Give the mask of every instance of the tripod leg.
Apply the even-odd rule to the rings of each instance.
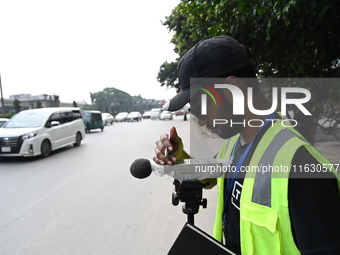
[[[187,214],[187,219],[188,223],[192,224],[193,226],[194,224],[194,214]]]

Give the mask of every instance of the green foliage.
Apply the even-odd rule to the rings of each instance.
[[[158,100],[142,98],[140,95],[136,96],[132,96],[128,93],[112,87],[110,88],[106,88],[102,91],[97,92],[93,93],[90,93],[91,103],[92,101],[92,107],[88,105],[82,107],[82,109],[91,110],[99,110],[103,112],[108,112],[114,115],[120,112],[125,112],[138,111],[142,113],[146,110],[153,108],[158,105]]]
[[[15,113],[19,113],[21,110],[20,101],[17,99],[16,98],[13,102],[14,109]]]
[[[95,110],[99,110],[97,106],[98,105],[94,105],[90,104],[92,105],[86,104],[81,106],[81,110],[89,110],[90,111]]]
[[[72,106],[74,107],[78,107],[78,104],[74,101],[73,100]]]
[[[114,88],[106,88],[102,91],[96,92],[94,93],[90,93],[92,104],[96,104],[99,110],[103,112],[110,112],[112,113],[118,111],[118,112],[124,110],[122,109],[126,109],[128,105],[130,105],[132,101],[132,97],[127,93],[118,89]]]
[[[321,1],[301,0],[284,0],[280,1],[274,0],[227,0],[191,1],[183,0],[172,12],[163,23],[174,35],[171,42],[175,44],[175,51],[181,56],[196,43],[200,40],[220,35],[230,35],[249,48],[252,56],[253,63],[261,76],[268,77],[334,77],[340,66],[340,29],[340,20],[339,16],[340,10],[340,3],[336,0]]]
[[[41,101],[36,101],[36,108],[42,108],[42,104]]]
[[[10,119],[11,117],[15,115],[15,113],[13,112],[9,112],[11,113],[1,114],[0,113],[0,118],[6,118]]]
[[[177,69],[177,62],[173,62],[169,63],[168,62],[164,62],[161,66],[158,75],[157,79],[161,84],[161,86],[171,87],[176,86],[174,87],[178,88]]]
[[[179,54],[180,57],[184,55],[186,51],[187,51],[196,43],[200,40],[192,35],[194,29],[190,29],[191,15],[187,15],[186,8],[186,3],[183,1],[176,7],[172,11],[171,16],[165,17],[165,21],[163,23],[169,30],[175,32],[171,41],[175,46],[174,51]]]
[[[220,35],[228,35],[236,39],[248,48],[252,59],[252,63],[260,77],[275,77],[279,78],[294,77],[304,78],[311,77],[340,77],[340,2],[336,0],[284,0],[280,1],[274,0],[213,0],[197,1],[182,0],[163,23],[170,31],[174,32],[171,42],[175,44],[175,51],[181,56],[199,41],[205,39]],[[311,105],[313,118],[312,123],[315,127],[320,107],[325,100],[338,100],[340,93],[338,83],[323,85],[315,83],[312,86],[309,82],[307,88],[312,94]],[[160,68],[158,79],[162,85],[172,86],[178,88],[176,81],[177,75],[167,70],[173,70],[176,63],[170,63],[164,62]],[[301,124],[309,122],[301,118]]]

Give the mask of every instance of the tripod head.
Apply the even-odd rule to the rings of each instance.
[[[206,185],[197,180],[184,180],[181,182],[175,179],[173,183],[175,186],[175,190],[172,194],[172,204],[175,206],[179,205],[179,201],[186,203],[182,206],[182,210],[187,216],[188,222],[194,225],[194,215],[199,212],[199,207],[207,208],[207,198],[202,198],[203,194],[202,189]]]

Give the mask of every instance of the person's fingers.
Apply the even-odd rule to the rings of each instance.
[[[163,152],[165,152],[165,148],[169,148],[168,149],[173,147],[170,140],[169,139],[168,135],[166,134],[162,134],[159,141],[156,142],[158,148]],[[171,148],[170,151],[172,150]]]
[[[165,164],[164,161],[163,161],[158,158],[156,157],[158,156],[154,156],[153,159],[154,162],[158,164],[163,165]]]
[[[168,134],[163,134],[161,135],[159,140],[156,141],[155,155],[153,159],[155,162],[162,165],[167,164],[174,164],[177,160],[177,159],[176,155],[181,152],[182,148],[183,150],[182,140],[178,135],[175,127],[171,127],[169,132],[169,136]],[[165,152],[168,151],[168,153]]]
[[[156,156],[154,156],[153,159],[154,162],[161,165],[170,165],[174,164],[175,161],[174,160],[170,160],[167,158],[164,159],[166,160],[162,160],[160,159]]]
[[[161,164],[172,164],[177,160],[171,155],[165,156],[165,151],[167,147],[163,144],[168,144],[169,147],[171,144],[169,140],[167,139],[167,135],[162,135],[161,138],[163,140],[160,140],[156,141],[156,145],[155,152],[156,156],[153,159],[156,163]]]

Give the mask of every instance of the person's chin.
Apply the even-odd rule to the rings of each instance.
[[[215,130],[211,130],[215,133],[221,138],[224,139],[228,139],[234,136],[240,132],[240,129],[227,129],[229,130],[221,129],[213,129]]]
[[[218,136],[223,139],[230,139],[228,138],[232,137],[232,135],[226,134],[221,134],[217,133]]]
[[[223,130],[216,128],[215,128],[211,129],[211,130],[213,134],[218,136],[223,139],[227,139],[231,137],[225,137],[227,136],[223,131]]]

